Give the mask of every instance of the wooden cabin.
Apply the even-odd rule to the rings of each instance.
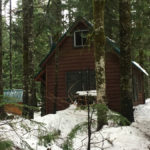
[[[56,66],[55,63],[56,59],[55,55],[58,51],[58,86],[57,97],[58,95],[57,102],[57,110],[62,110],[69,106],[69,102],[74,100],[75,98],[74,96],[77,91],[92,90],[96,90],[95,75],[95,63],[94,50],[93,46],[89,47],[87,45],[87,35],[93,28],[91,24],[81,17],[80,19],[76,20],[73,24],[68,30],[60,39],[56,45],[53,45],[49,53],[43,60],[40,65],[41,71],[36,75],[35,80],[41,82],[43,86],[43,90],[45,94],[46,106],[46,113],[53,113],[55,97],[55,70]],[[116,46],[115,42],[107,37],[106,39],[106,91],[108,104],[109,108],[115,111],[120,111],[120,50]],[[138,65],[132,62],[133,84],[133,101],[135,105],[140,103],[144,103],[144,86],[143,77],[146,71],[142,67],[136,66]]]

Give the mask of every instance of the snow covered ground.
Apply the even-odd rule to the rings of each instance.
[[[57,112],[57,114],[52,114],[41,117],[37,112],[35,115],[35,120],[30,120],[24,119],[20,117],[16,117],[12,120],[0,121],[0,138],[12,140],[16,147],[18,147],[22,150],[26,150],[30,149],[37,150],[47,150],[47,148],[51,148],[51,150],[63,150],[62,145],[66,140],[68,135],[71,131],[76,125],[87,121],[87,112],[82,110],[77,110],[75,105],[71,105],[68,109],[61,111]],[[95,132],[92,134],[91,143],[92,150],[99,150],[103,149],[112,150],[149,150],[150,148],[150,99],[146,99],[146,104],[137,106],[136,105],[134,114],[135,116],[135,122],[129,126],[125,127],[116,127],[104,126],[102,130],[98,132]],[[72,142],[72,150],[87,150],[87,131],[85,130],[81,132],[78,132]],[[55,130],[60,131],[60,135],[57,139],[46,146],[40,144],[38,136],[45,135]]]

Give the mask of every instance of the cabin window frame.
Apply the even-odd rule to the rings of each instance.
[[[84,42],[86,43],[85,45],[83,40],[85,38],[81,37],[81,45],[77,45],[76,38],[76,33],[78,33],[82,32],[80,33],[87,32],[88,35],[89,30],[85,29],[80,29],[82,30],[78,30],[74,31],[74,47],[77,48],[88,46],[87,42]],[[87,37],[86,38],[87,40]]]
[[[69,101],[68,93],[69,95],[68,90],[70,89],[69,84],[71,83],[68,79],[71,74],[73,75],[77,74],[79,75],[78,78],[79,79],[75,84],[73,83],[72,85],[78,84],[78,88],[80,88],[76,91],[80,91],[95,90],[96,88],[96,77],[95,70],[93,69],[86,69],[84,70],[75,70],[67,71],[66,74],[66,78],[65,76],[66,82],[66,93],[67,101]],[[85,88],[84,86],[85,84]],[[71,90],[70,91],[71,93]],[[73,101],[73,98],[72,99]]]

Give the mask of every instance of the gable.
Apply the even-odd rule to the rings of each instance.
[[[145,69],[140,66],[140,64],[136,63],[138,62],[132,61],[132,64],[139,70],[147,76],[149,76],[149,75]]]
[[[49,53],[48,54],[43,60],[40,64],[40,68],[41,67],[43,68],[51,57],[54,55],[56,49],[63,45],[64,44],[65,44],[67,38],[70,37],[73,39],[73,37],[74,31],[81,30],[87,30],[91,31],[93,28],[92,24],[91,24],[86,20],[85,19],[80,17],[80,18],[77,19],[70,27],[66,32],[67,33],[64,33],[58,41],[57,44],[53,44]],[[107,42],[109,46],[110,45],[114,51],[116,53],[120,55],[120,50],[116,45],[115,41],[114,41],[108,37],[106,37],[106,44]],[[139,69],[141,68],[137,67],[137,65],[135,65],[136,64],[132,62],[133,66],[134,65]],[[73,43],[74,42],[70,43],[73,44]]]
[[[39,66],[42,67],[44,67],[48,60],[53,54],[55,49],[61,46],[68,36],[72,36],[75,30],[84,29],[92,30],[92,28],[93,28],[91,24],[87,22],[84,18],[79,17],[70,27],[60,38],[57,43],[58,44],[53,44],[51,48],[49,53],[47,55],[42,61]]]

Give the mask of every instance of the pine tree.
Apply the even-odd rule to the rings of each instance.
[[[117,43],[119,39],[119,0],[106,0],[105,9],[105,15],[104,13],[105,17],[105,32],[106,36],[107,36],[112,39],[116,41]]]
[[[94,13],[94,32],[95,37],[94,35],[95,54],[96,73],[96,79],[97,97],[97,102],[100,103],[105,103],[105,70],[105,41],[104,24],[104,8],[105,0],[94,0],[93,3],[94,9],[93,13]]]
[[[131,88],[132,83],[131,78],[132,78],[131,73],[131,13],[130,4],[130,0],[125,0],[127,1],[121,0],[120,0],[119,4],[120,22],[120,42],[121,58],[120,62],[121,78],[121,111],[122,115],[126,117],[131,121],[133,121],[133,112],[132,95],[132,86]]]
[[[10,31],[9,36],[10,36],[9,41],[10,52],[9,55],[9,59],[10,73],[10,89],[12,89],[12,83],[13,85],[12,80],[13,80],[12,77],[12,1],[10,0],[10,13],[9,11],[10,15],[10,19],[9,17],[10,21],[9,28],[10,28],[9,33]]]
[[[49,13],[51,13],[53,15],[54,19],[54,25],[53,29],[55,30],[51,31],[52,32],[53,42],[56,43],[60,37],[61,36],[62,28],[62,11],[61,4],[61,0],[52,0],[50,7],[50,9]]]
[[[28,40],[28,35],[29,37],[28,32],[28,2],[27,0],[23,0],[22,2],[23,12],[23,104],[26,104],[27,106],[28,102],[28,87],[29,89],[28,84],[29,86],[28,81],[29,83],[28,79],[29,81],[28,76],[29,72],[28,69],[29,63],[28,65],[29,61],[28,63],[29,48],[28,45],[29,45]],[[26,108],[24,108],[23,113],[24,116],[27,116],[28,114],[28,109]]]
[[[97,99],[97,103],[100,103],[105,104],[106,102],[106,94],[105,87],[106,89],[105,76],[105,41],[104,24],[104,16],[105,0],[93,0],[93,8],[94,26],[94,38],[95,56],[95,63],[96,77],[96,81]],[[98,125],[97,129],[100,130],[104,122],[105,125],[105,121],[103,120],[99,120],[99,116],[98,119]],[[99,115],[99,112],[98,113]]]
[[[0,95],[3,95],[3,87],[2,74],[2,67],[3,69],[2,64],[2,0],[0,0]]]
[[[0,104],[2,102],[3,88],[3,83],[2,70],[3,66],[2,61],[2,57],[3,53],[2,48],[2,0],[0,0]],[[2,107],[4,106],[0,107],[0,117],[2,120],[5,116],[4,107]]]
[[[34,48],[33,47],[34,42],[33,39],[33,0],[24,0],[22,1],[23,9],[23,63],[24,81],[24,88],[23,103],[27,105],[32,106],[33,104],[34,99],[35,101],[34,95],[35,97],[35,89],[34,91],[35,86],[34,79],[34,75],[33,52]],[[33,118],[33,111],[26,108],[24,108],[24,110],[23,114],[28,117],[31,118]]]
[[[53,36],[54,42],[57,42],[61,35],[62,26],[61,28],[62,20],[62,16],[61,12],[62,14],[61,4],[61,0],[55,0],[54,2],[53,0],[52,6],[54,10],[53,12],[56,16],[56,24],[58,25],[55,31],[55,33],[53,33]],[[57,105],[58,91],[58,78],[59,68],[58,64],[59,58],[59,48],[56,49],[55,58],[55,78],[54,93],[54,102],[53,113],[56,113],[57,109]]]
[[[36,92],[35,89],[34,73],[34,41],[33,26],[33,0],[29,0],[28,11],[29,14],[27,15],[29,15],[28,20],[28,28],[29,28],[28,30],[29,34],[28,32],[29,36],[28,38],[29,42],[29,51],[28,55],[29,53],[28,58],[29,64],[28,68],[29,72],[29,91],[28,95],[29,93],[28,102],[29,100],[28,104],[31,106],[32,106],[36,105],[35,101],[36,103],[35,92]],[[29,114],[29,118],[33,118],[33,110],[30,109]]]
[[[150,1],[143,1],[139,0],[137,1],[133,1],[132,4],[132,16],[134,24],[133,29],[133,41],[132,39],[133,45],[133,59],[137,61],[140,65],[148,71],[150,70],[149,67],[149,58],[148,60],[149,54],[150,45],[149,42],[149,36],[150,32],[149,25],[150,25],[149,20],[150,11],[149,10]],[[143,76],[144,78],[144,86],[145,98],[148,98],[148,78]]]

